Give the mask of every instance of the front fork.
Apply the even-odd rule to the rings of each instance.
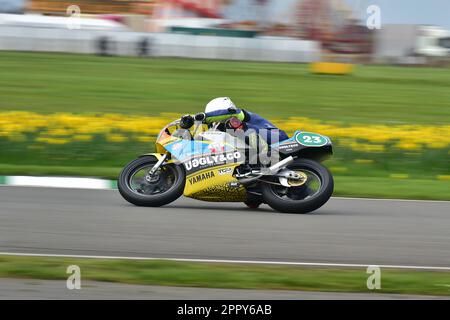
[[[145,178],[147,180],[145,181],[151,182],[154,174],[156,174],[155,173],[165,161],[167,157],[168,154],[166,153],[159,158],[157,162],[149,171]]]

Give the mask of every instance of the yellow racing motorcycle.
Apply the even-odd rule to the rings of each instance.
[[[248,161],[255,158],[249,153],[250,148],[247,141],[238,137],[228,130],[218,129],[228,126],[222,126],[218,123],[208,126],[198,120],[191,129],[182,129],[179,119],[165,126],[156,139],[156,153],[144,154],[124,167],[118,178],[118,188],[120,193],[128,202],[140,206],[159,207],[170,203],[183,195],[195,199],[214,202],[242,202],[251,208],[257,208],[264,202],[277,211],[289,213],[305,213],[313,211],[324,205],[332,195],[334,184],[332,174],[320,163],[332,155],[332,144],[329,138],[319,134],[301,131],[296,131],[291,138],[270,145],[270,161],[252,161]],[[226,121],[239,121],[235,117]]]

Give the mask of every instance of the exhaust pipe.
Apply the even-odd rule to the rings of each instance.
[[[244,184],[242,185],[248,184],[260,178],[265,175],[272,175],[276,173],[282,168],[286,166],[294,161],[294,157],[290,156],[285,159],[273,165],[266,170],[262,173],[258,174],[257,176],[246,178],[239,180],[239,183]]]
[[[265,174],[273,174],[277,173],[280,169],[293,162],[294,160],[295,159],[291,156],[290,156],[285,159],[269,167],[268,171],[269,172]]]

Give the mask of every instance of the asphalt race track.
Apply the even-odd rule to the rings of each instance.
[[[247,209],[243,204],[207,203],[183,198],[163,208],[142,208],[127,204],[115,190],[92,190],[22,187],[0,187],[0,252],[30,253],[181,258],[243,260],[391,265],[450,267],[450,202],[380,200],[332,199],[314,214],[300,215],[280,214],[265,206],[257,210]]]

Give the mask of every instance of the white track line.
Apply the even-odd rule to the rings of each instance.
[[[25,253],[0,252],[0,255],[38,257],[74,258],[95,259],[105,259],[138,260],[165,260],[172,261],[193,262],[216,263],[243,264],[274,265],[303,266],[334,267],[365,268],[369,266],[376,266],[382,268],[402,269],[425,270],[431,270],[450,271],[450,267],[417,266],[397,265],[361,264],[333,263],[296,262],[276,261],[246,260],[209,259],[178,258],[156,257],[138,257],[116,256],[83,255],[55,254]]]
[[[109,188],[111,184],[109,180],[93,178],[67,177],[47,177],[25,176],[6,176],[5,181],[7,185],[18,186],[45,187],[64,188],[68,187],[78,189],[102,189]]]
[[[0,185],[0,187],[8,188],[26,188],[45,189],[50,189],[75,190],[82,190],[97,191],[95,190],[104,191],[114,191],[118,192],[118,190],[116,189],[111,189],[110,187],[92,188],[84,188],[72,187],[68,186],[66,187],[48,186],[44,186],[24,185]]]

